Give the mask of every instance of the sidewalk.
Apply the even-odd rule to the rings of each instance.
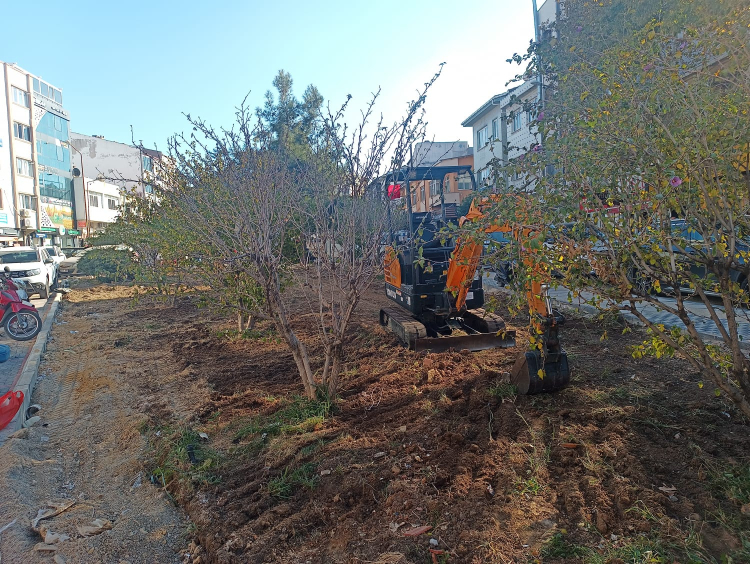
[[[0,342],[11,346],[11,358],[0,366],[0,394],[4,394],[10,390],[21,390],[24,394],[23,404],[13,419],[4,429],[0,430],[0,446],[12,434],[20,428],[25,420],[26,411],[29,405],[36,381],[39,365],[48,340],[55,314],[60,304],[61,294],[54,294],[49,300],[31,300],[39,311],[42,318],[42,329],[35,339],[24,342],[19,342],[8,339],[4,334],[0,338]]]
[[[685,304],[689,317],[699,333],[710,340],[722,340],[718,328],[711,318],[705,305],[697,299],[687,299]],[[594,297],[593,293],[585,291],[580,292],[581,297],[574,297],[569,289],[562,287],[549,290],[549,295],[553,303],[574,308],[587,313],[594,314],[600,312],[595,307],[585,303]],[[677,327],[684,330],[684,324],[677,316],[660,309],[655,305],[643,303],[636,309],[651,322],[662,324],[668,327]],[[750,350],[750,311],[742,308],[735,308],[737,318],[739,333],[743,341],[740,346],[746,350]],[[484,287],[490,290],[499,288],[491,274],[485,272],[483,280]],[[726,329],[726,313],[724,308],[717,299],[715,306],[719,318]],[[621,311],[620,315],[630,323],[641,324],[640,320],[632,313]],[[668,306],[676,307],[676,298],[659,296],[658,301]]]
[[[688,299],[685,304],[690,319],[697,329],[698,333],[711,339],[722,340],[718,327],[711,318],[705,305],[698,300]],[[557,303],[570,306],[591,313],[597,313],[596,308],[585,303],[595,295],[584,291],[579,298],[573,297],[571,292],[567,288],[561,287],[549,291],[550,298]],[[662,324],[668,327],[677,327],[684,330],[685,324],[675,315],[660,309],[656,305],[643,303],[636,308],[647,319],[652,322]],[[741,345],[743,349],[750,349],[750,311],[739,308],[736,308],[738,327],[738,333],[744,341]],[[715,306],[718,316],[725,328],[727,327],[725,310],[718,302]],[[677,299],[668,297],[658,297],[658,301],[668,306],[676,307]],[[629,322],[640,324],[638,318],[631,313],[622,311],[619,314]]]
[[[19,378],[25,362],[29,355],[36,341],[36,338],[29,341],[16,341],[9,338],[5,335],[3,331],[0,331],[0,344],[8,345],[11,349],[11,357],[4,363],[0,364],[0,396],[13,389]],[[33,299],[32,302],[39,311],[42,318],[43,324],[50,307],[52,300],[47,300]]]

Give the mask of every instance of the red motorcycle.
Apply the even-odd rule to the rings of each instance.
[[[34,305],[29,302],[26,293],[12,280],[9,267],[5,266],[4,277],[0,277],[0,323],[9,337],[14,340],[25,341],[35,338],[42,328],[42,320]]]

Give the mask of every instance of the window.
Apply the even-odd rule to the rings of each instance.
[[[440,194],[440,181],[438,180],[431,180],[430,183],[430,194],[431,196],[435,196]]]
[[[477,131],[477,148],[481,149],[483,147],[487,144],[488,140],[487,136],[488,132],[487,129],[487,125],[481,129]]]
[[[62,104],[62,95],[61,91],[43,82],[36,78],[33,78],[33,88],[35,92],[43,96],[53,100],[58,104]]]
[[[523,113],[519,111],[513,114],[513,131],[515,132],[521,129],[521,128],[523,124]]]
[[[499,136],[498,119],[496,118],[492,120],[492,139],[499,139]]]
[[[444,191],[448,194],[451,190],[451,178],[447,175],[444,179]]]
[[[490,168],[486,168],[478,172],[478,180],[480,185],[484,185],[488,184],[488,179],[490,175]]]
[[[142,159],[143,170],[151,172],[153,169],[152,157],[144,155]]]
[[[22,106],[29,108],[30,106],[30,98],[28,92],[24,91],[14,86],[12,87],[13,97],[13,102]]]
[[[144,187],[144,192],[147,194],[152,194],[153,192],[153,186],[150,184],[146,184]]]
[[[464,174],[458,177],[458,190],[471,190],[472,188],[471,178],[470,178],[469,174]]]
[[[22,209],[36,210],[36,197],[26,194],[20,194],[19,196]]]
[[[31,140],[30,130],[29,126],[14,121],[13,127],[14,131],[14,136],[19,139],[27,141]]]
[[[527,111],[526,114],[527,123],[531,124],[534,121],[533,110],[532,111],[531,109]]]
[[[99,195],[95,194],[89,194],[89,206],[98,208],[99,207]]]
[[[117,210],[119,204],[118,200],[113,198],[107,197],[107,208],[110,210]]]
[[[16,156],[17,172],[18,174],[29,177],[34,177],[33,164],[31,161],[17,157]]]

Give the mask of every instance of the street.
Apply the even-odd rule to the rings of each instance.
[[[8,361],[0,365],[0,396],[11,390],[17,381],[26,359],[36,341],[36,338],[29,341],[16,341],[9,338],[5,335],[4,331],[0,331],[0,344],[8,345],[11,349],[11,355]],[[48,299],[42,299],[35,297],[30,300],[40,313],[44,322],[48,309],[47,304],[53,299],[52,296]]]

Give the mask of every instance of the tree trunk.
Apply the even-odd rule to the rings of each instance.
[[[340,342],[326,345],[326,355],[323,379],[322,383],[326,388],[329,399],[334,400],[339,390],[340,380],[340,375],[342,364],[343,348]]]

